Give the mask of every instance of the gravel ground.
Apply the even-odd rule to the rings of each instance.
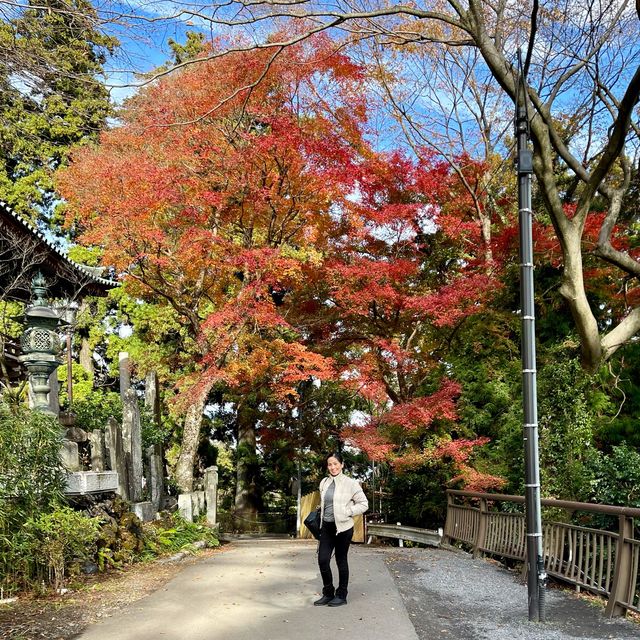
[[[528,622],[527,589],[519,575],[489,560],[472,558],[469,554],[441,549],[395,548],[387,553],[387,562],[420,640],[433,640],[437,638],[451,638],[457,640],[599,640],[607,639],[636,640],[640,639],[640,624],[628,619],[608,619],[604,617],[602,604],[588,600],[567,589],[549,588],[546,595],[546,623]]]

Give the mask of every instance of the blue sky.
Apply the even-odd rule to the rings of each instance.
[[[105,30],[108,34],[117,37],[120,42],[120,48],[106,63],[107,81],[111,87],[111,95],[116,103],[133,94],[142,80],[137,74],[149,72],[171,59],[171,51],[168,43],[170,39],[180,42],[186,41],[186,31],[204,31],[192,22],[177,20],[160,20],[152,23],[150,20],[158,20],[162,15],[161,11],[170,12],[173,6],[169,3],[159,3],[133,3],[129,6],[119,4],[113,5],[115,11],[131,14],[135,13],[149,20],[138,20],[129,25],[107,24]],[[154,7],[154,13],[148,12],[148,7]]]

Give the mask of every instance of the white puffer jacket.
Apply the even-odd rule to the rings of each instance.
[[[362,489],[359,482],[341,473],[336,476],[323,478],[319,486],[321,498],[322,512],[322,516],[324,516],[324,499],[326,491],[330,485],[332,478],[335,482],[335,488],[333,498],[334,517],[336,526],[337,533],[345,531],[354,526],[353,516],[365,513],[369,507],[367,498]]]

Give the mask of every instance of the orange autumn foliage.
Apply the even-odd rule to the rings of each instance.
[[[195,369],[183,382],[185,387],[206,387],[217,381],[243,386],[266,375],[276,398],[294,393],[296,380],[313,375],[321,378],[331,375],[331,361],[308,350],[299,340],[280,307],[282,295],[300,285],[305,262],[317,261],[332,224],[331,207],[350,191],[365,106],[356,86],[361,70],[342,54],[334,53],[328,39],[323,36],[287,50],[274,60],[270,51],[239,53],[186,68],[148,87],[126,104],[119,125],[102,135],[98,145],[76,149],[71,166],[58,174],[58,187],[68,204],[68,224],[78,227],[81,242],[103,248],[103,263],[118,271],[132,295],[173,306],[193,339],[192,352],[185,354],[185,363]],[[335,95],[331,110],[316,93],[319,82]],[[264,74],[261,83],[249,86]]]
[[[323,35],[286,50],[276,57],[268,50],[241,52],[188,67],[157,82],[126,103],[118,125],[102,135],[98,145],[77,149],[71,165],[58,174],[58,188],[68,204],[68,224],[76,226],[82,242],[103,248],[103,263],[118,271],[131,295],[173,307],[188,335],[181,389],[204,394],[217,381],[244,392],[254,389],[274,403],[295,401],[298,383],[308,379],[338,379],[371,402],[379,415],[363,427],[346,434],[373,458],[396,457],[400,468],[407,443],[398,433],[413,435],[455,423],[458,384],[443,377],[437,391],[426,393],[423,383],[439,366],[429,332],[415,328],[449,329],[480,309],[497,284],[477,248],[479,235],[465,199],[457,178],[447,167],[427,157],[418,162],[397,153],[374,153],[365,138],[366,106],[361,88],[362,70],[334,48]],[[428,265],[428,245],[437,230],[452,246],[465,247],[441,272]],[[482,170],[468,162],[470,173]]]

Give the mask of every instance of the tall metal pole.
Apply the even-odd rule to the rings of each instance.
[[[520,100],[516,100],[517,115],[516,120],[519,215],[521,298],[521,340],[523,403],[523,434],[525,454],[525,503],[526,519],[528,607],[530,621],[544,621],[544,595],[546,584],[546,576],[543,557],[538,442],[535,330],[533,264],[531,182],[533,170],[532,153],[528,147],[529,137],[529,121],[527,112],[525,79],[519,73],[518,86],[521,81],[523,90]]]

